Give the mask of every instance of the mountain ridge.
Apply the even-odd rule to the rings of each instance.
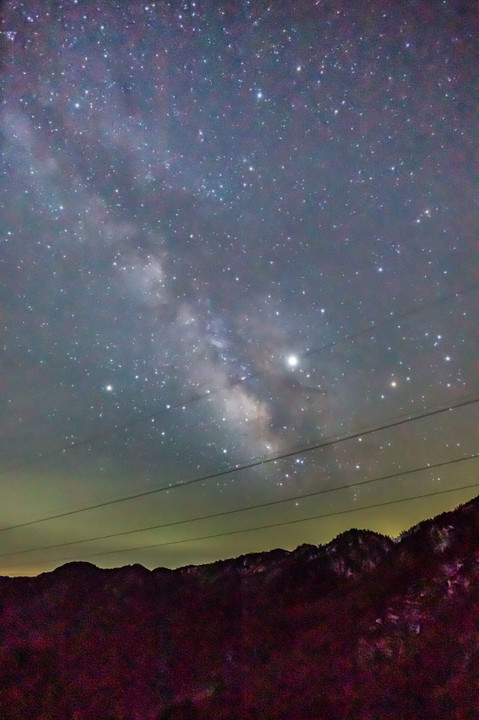
[[[88,562],[71,562],[35,577],[0,578],[0,717],[10,720],[169,720],[282,720],[408,720],[449,717],[458,720],[477,720],[479,703],[479,502],[479,497],[413,527],[396,540],[369,530],[350,529],[325,545],[304,544],[291,551],[278,549],[244,555],[199,566],[149,570],[138,564],[104,570]]]

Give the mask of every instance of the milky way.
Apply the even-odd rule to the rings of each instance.
[[[320,543],[354,525],[392,534],[476,494],[477,447],[475,403],[380,430],[382,426],[472,400],[477,389],[477,212],[473,196],[474,136],[474,3],[465,2],[357,3],[339,2],[106,2],[45,2],[6,2],[2,44],[5,87],[2,106],[3,164],[0,278],[2,368],[0,566],[2,574],[30,574],[53,568],[71,558],[108,566],[140,562],[149,567],[174,566],[307,542]],[[407,474],[411,470],[454,460],[458,463]],[[219,515],[264,503],[262,508]]]

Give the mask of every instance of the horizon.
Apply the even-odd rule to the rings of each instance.
[[[135,567],[139,567],[150,572],[161,570],[179,571],[191,568],[199,568],[222,563],[234,562],[239,560],[243,557],[273,553],[277,551],[292,554],[305,545],[319,549],[323,549],[334,544],[341,537],[350,533],[360,533],[371,534],[391,540],[396,545],[400,544],[404,537],[409,536],[429,522],[434,522],[444,515],[454,514],[459,509],[474,502],[479,503],[479,494],[468,500],[463,502],[451,509],[447,509],[439,513],[421,520],[394,537],[368,528],[354,527],[342,531],[325,543],[302,543],[291,549],[287,549],[280,547],[271,548],[267,550],[257,550],[235,556],[221,557],[214,560],[196,564],[188,564],[170,568],[163,566],[150,568],[137,562],[129,563],[122,565],[104,567],[93,562],[85,560],[69,560],[49,570],[44,570],[34,575],[3,575],[0,570],[0,578],[6,577],[11,578],[17,577],[22,578],[28,577],[33,578],[45,574],[52,573],[68,565],[88,565],[100,570],[118,570]]]
[[[479,344],[477,250],[478,208],[474,201],[475,107],[472,92],[476,53],[473,8],[457,2],[370,3],[366,11],[360,4],[301,2],[288,5],[208,0],[182,6],[172,3],[46,3],[6,1],[4,16],[3,111],[5,181],[0,207],[0,361],[2,366],[0,573],[42,572],[74,558],[105,564],[135,561],[147,567],[176,567],[301,543],[323,544],[355,524],[392,536],[477,494],[477,348]]]

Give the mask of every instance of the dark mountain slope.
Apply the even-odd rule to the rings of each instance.
[[[248,555],[203,566],[151,571],[137,565],[105,571],[87,563],[72,563],[34,578],[0,578],[0,719],[5,720],[200,720],[414,720],[418,718],[468,720],[479,719],[479,498],[423,523],[404,534],[398,543],[370,531],[350,530],[325,546],[304,545],[291,552],[280,550]]]

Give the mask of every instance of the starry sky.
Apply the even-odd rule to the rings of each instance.
[[[107,567],[129,564],[174,567],[303,543],[324,543],[353,526],[396,536],[416,522],[477,496],[478,213],[472,173],[478,158],[475,143],[475,3],[457,0],[348,2],[344,0],[140,2],[76,0],[6,0],[2,33],[2,172],[0,254],[0,485],[0,574],[38,574],[74,558]]]

